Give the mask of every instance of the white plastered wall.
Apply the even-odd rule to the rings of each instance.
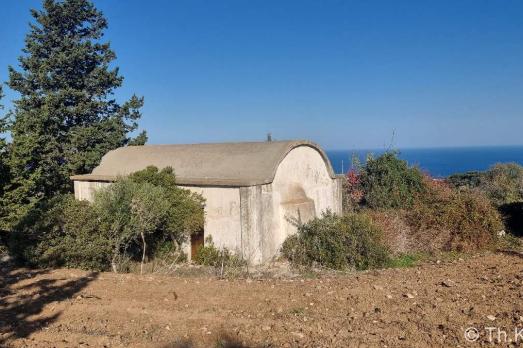
[[[279,166],[272,184],[273,188],[273,204],[276,211],[273,230],[274,245],[271,252],[277,253],[283,242],[288,236],[296,232],[296,227],[292,220],[299,220],[304,223],[328,210],[337,213],[341,213],[341,193],[338,180],[332,178],[327,165],[320,153],[314,148],[307,146],[300,146],[289,152]]]
[[[240,253],[241,249],[241,232],[240,209],[240,197],[239,188],[181,186],[184,188],[202,195],[205,199],[205,212],[204,235],[206,239],[210,235],[215,246],[221,248],[225,247],[232,251]]]
[[[205,199],[205,212],[204,235],[206,237],[211,236],[214,244],[220,248],[225,247],[235,252],[241,252],[241,232],[240,209],[240,199],[239,188],[205,187],[184,186],[182,187],[202,195]],[[82,200],[92,201],[96,190],[112,184],[108,182],[84,181],[74,181],[75,199]],[[188,255],[190,256],[190,243],[185,246]]]
[[[74,181],[74,190],[75,198],[79,200],[86,200],[92,202],[94,198],[94,192],[99,189],[107,186],[111,184],[110,182],[83,181]]]
[[[253,264],[265,263],[277,256],[286,237],[296,232],[296,227],[290,220],[300,218],[303,223],[330,209],[333,213],[341,213],[341,181],[331,178],[329,168],[320,153],[312,147],[306,146],[300,146],[290,151],[280,164],[277,170],[274,180],[271,184],[253,186],[240,188],[241,214],[241,219],[243,242],[243,257]]]

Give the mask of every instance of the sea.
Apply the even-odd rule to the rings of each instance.
[[[515,162],[523,166],[523,146],[492,146],[488,147],[456,147],[434,148],[406,148],[397,150],[400,158],[405,160],[411,165],[416,165],[423,171],[435,178],[443,178],[456,173],[463,173],[471,171],[483,171],[497,163]],[[364,163],[368,155],[378,156],[386,151],[385,149],[358,149],[356,150],[331,150],[326,152],[336,173],[340,174],[345,173],[350,169],[354,158],[359,158],[360,162]]]

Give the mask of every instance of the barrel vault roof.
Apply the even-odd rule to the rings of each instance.
[[[174,169],[178,184],[183,185],[208,186],[251,186],[271,183],[274,179],[278,167],[280,163],[290,151],[297,147],[304,146],[311,147],[320,153],[330,174],[334,178],[332,167],[324,151],[317,144],[307,141],[295,140],[289,141],[255,142],[221,143],[188,144],[180,145],[151,145],[122,147],[109,152],[103,157],[99,166],[95,168],[91,174],[73,176],[71,179],[77,181],[113,181],[119,176],[124,176],[152,165],[161,168],[170,166]]]

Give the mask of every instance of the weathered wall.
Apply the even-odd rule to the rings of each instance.
[[[232,251],[241,252],[242,244],[240,213],[240,188],[218,187],[208,187],[182,186],[191,191],[201,194],[206,199],[205,208],[204,237],[211,236],[214,244],[221,248],[226,247]],[[92,201],[94,192],[98,189],[112,184],[108,182],[84,181],[74,181],[75,199]],[[190,243],[184,246],[189,257],[190,257]]]
[[[341,181],[331,178],[330,173],[322,156],[313,148],[306,146],[301,146],[290,151],[280,164],[272,184],[244,187],[240,188],[242,244],[243,256],[253,264],[263,263],[269,261],[278,255],[282,244],[286,237],[296,232],[296,227],[291,220],[299,220],[305,222],[329,209],[336,213],[341,213]]]
[[[341,190],[339,181],[331,177],[327,166],[323,158],[317,150],[307,146],[300,146],[291,151],[280,164],[272,184],[273,196],[273,205],[276,217],[272,226],[273,234],[273,244],[266,254],[277,254],[284,240],[290,235],[296,232],[295,220],[306,222],[328,210],[337,213],[341,213]]]
[[[75,198],[79,200],[83,200],[92,201],[94,197],[94,192],[98,189],[112,184],[108,182],[84,181],[74,181],[74,190]]]
[[[260,185],[240,188],[241,214],[242,246],[242,254],[243,258],[253,264],[259,264],[271,259],[274,255],[272,251],[274,248],[274,233],[273,228],[275,221],[272,191],[272,184]]]
[[[226,247],[231,250],[237,252],[241,252],[241,238],[240,205],[240,193],[239,188],[217,187],[206,187],[184,186],[182,187],[202,195],[205,199],[205,215],[204,234],[205,238],[211,236],[214,244],[218,247]]]

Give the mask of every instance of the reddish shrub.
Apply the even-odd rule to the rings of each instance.
[[[360,180],[360,174],[354,169],[350,169],[347,173],[345,178],[344,185],[344,199],[343,205],[345,211],[353,211],[359,206],[362,201],[364,197],[364,192],[361,187]]]

